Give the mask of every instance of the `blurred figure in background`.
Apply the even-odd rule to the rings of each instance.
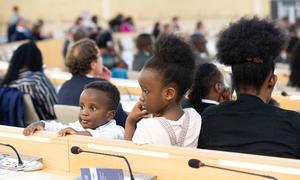
[[[208,107],[213,105],[217,105],[221,102],[228,100],[230,100],[230,96],[231,94],[225,86],[224,82],[224,78],[221,72],[216,65],[208,63],[207,63],[199,65],[196,69],[196,73],[187,100],[183,101],[182,106],[185,108],[192,107],[200,114]]]
[[[122,13],[119,13],[116,17],[109,21],[109,25],[111,30],[114,32],[118,32],[120,31],[120,27],[123,21],[124,17]]]
[[[12,34],[11,39],[12,42],[16,41],[27,40],[32,40],[32,36],[30,31],[29,29],[29,25],[28,21],[23,18],[19,18],[16,24],[16,31]]]
[[[10,62],[10,64],[2,84],[5,86],[18,88],[22,93],[30,95],[34,106],[40,120],[46,120],[55,119],[55,115],[53,105],[57,103],[57,97],[56,92],[54,87],[46,76],[43,71],[43,65],[42,54],[38,48],[33,42],[29,42],[21,45],[14,53]]]
[[[137,39],[136,43],[136,47],[138,51],[137,54],[134,55],[134,59],[132,69],[135,71],[140,71],[143,67],[146,61],[152,56],[153,44],[153,40],[150,34],[140,34]]]
[[[180,31],[179,18],[176,16],[175,15],[172,19],[171,26],[171,30],[172,32],[176,32]]]
[[[198,33],[199,34],[195,34],[191,35],[190,40],[191,40],[191,44],[193,48],[195,55],[196,58],[195,59],[196,66],[201,64],[208,63],[210,62],[208,58],[207,57],[209,56],[206,48],[206,44],[207,42],[204,36],[203,35]]]
[[[204,36],[206,33],[205,27],[203,22],[201,20],[196,23],[196,27],[194,33],[192,34],[202,34]]]
[[[300,41],[298,41],[294,48],[292,52],[291,59],[290,67],[291,71],[290,77],[289,80],[289,85],[296,87],[300,89]]]
[[[132,17],[127,17],[126,19],[125,17],[124,23],[123,21],[120,27],[120,32],[135,32],[135,28],[134,23]]]
[[[286,62],[288,63],[292,62],[291,61],[292,52],[294,48],[297,43],[298,41],[299,43],[299,38],[297,34],[297,29],[296,25],[291,25],[288,29],[289,42],[286,50]]]
[[[158,22],[155,22],[154,27],[152,32],[152,36],[153,35],[155,39],[159,36],[161,30],[160,29],[160,22],[156,21]]]
[[[45,36],[43,36],[43,26],[44,22],[42,20],[38,20],[38,22],[34,24],[32,29],[31,32],[33,41],[35,41],[44,40],[48,38]]]
[[[12,10],[13,10],[13,14],[10,19],[8,24],[7,35],[7,41],[10,42],[12,41],[12,36],[16,31],[16,25],[19,19],[21,18],[19,14],[19,8],[18,6],[14,6]]]

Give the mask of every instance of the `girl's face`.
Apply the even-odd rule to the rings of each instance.
[[[148,68],[149,69],[142,69],[142,70],[139,76],[138,81],[142,90],[142,94],[140,98],[140,100],[144,109],[146,109],[149,114],[160,114],[166,106],[167,106],[168,102],[164,97],[164,89],[162,86],[162,75],[160,74],[156,71]]]

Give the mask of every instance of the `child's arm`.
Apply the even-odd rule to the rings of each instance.
[[[44,122],[40,121],[41,122],[36,122],[31,124],[24,129],[23,132],[24,135],[27,136],[33,135],[36,131],[43,130],[44,130],[45,124]]]
[[[135,131],[136,127],[136,123],[144,116],[148,114],[146,110],[144,109],[143,111],[142,105],[140,101],[138,101],[132,110],[129,114],[126,120],[125,127],[125,131],[124,138],[125,140],[129,140],[131,141]]]
[[[77,134],[75,135],[93,136],[88,132],[90,131],[77,131],[70,127],[66,128],[65,128],[61,130],[58,132],[58,136],[61,136],[59,137],[64,136]]]

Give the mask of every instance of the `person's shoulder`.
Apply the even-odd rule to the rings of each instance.
[[[300,123],[300,113],[296,111],[291,110],[283,109],[282,108],[273,106],[272,108],[274,109],[274,113],[279,114],[277,115],[282,115],[282,116],[287,118],[290,119],[294,119],[299,121]]]
[[[187,108],[183,109],[185,113],[187,113],[191,116],[193,117],[189,117],[193,119],[194,118],[200,118],[201,120],[201,116],[194,108],[190,107],[192,108]]]
[[[202,115],[204,114],[208,114],[213,113],[213,114],[220,111],[221,110],[222,110],[231,104],[235,102],[233,101],[225,101],[227,102],[223,102],[217,105],[209,106],[206,108],[204,110],[202,114]]]
[[[156,126],[158,123],[158,118],[144,118],[140,120],[137,124],[138,127],[144,127],[148,128],[154,126]]]
[[[84,85],[83,86],[91,82],[98,81],[105,81],[104,79],[100,78],[91,77],[81,76],[72,76],[72,78],[68,80],[63,83],[62,88],[66,86],[78,85],[80,88],[80,85]]]

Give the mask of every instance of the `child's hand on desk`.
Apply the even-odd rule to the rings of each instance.
[[[68,128],[63,129],[58,132],[58,136],[62,137],[63,136],[72,135],[76,134],[77,135],[92,136],[89,132],[90,131],[77,131],[72,128],[68,127]]]
[[[60,136],[72,135],[77,134],[77,131],[72,128],[68,127],[69,128],[65,128],[61,130],[58,132],[58,136],[59,136],[62,137]]]
[[[33,123],[28,126],[23,130],[23,134],[26,136],[30,136],[37,131],[44,130],[44,126],[45,126],[44,122],[35,122],[37,123]]]

